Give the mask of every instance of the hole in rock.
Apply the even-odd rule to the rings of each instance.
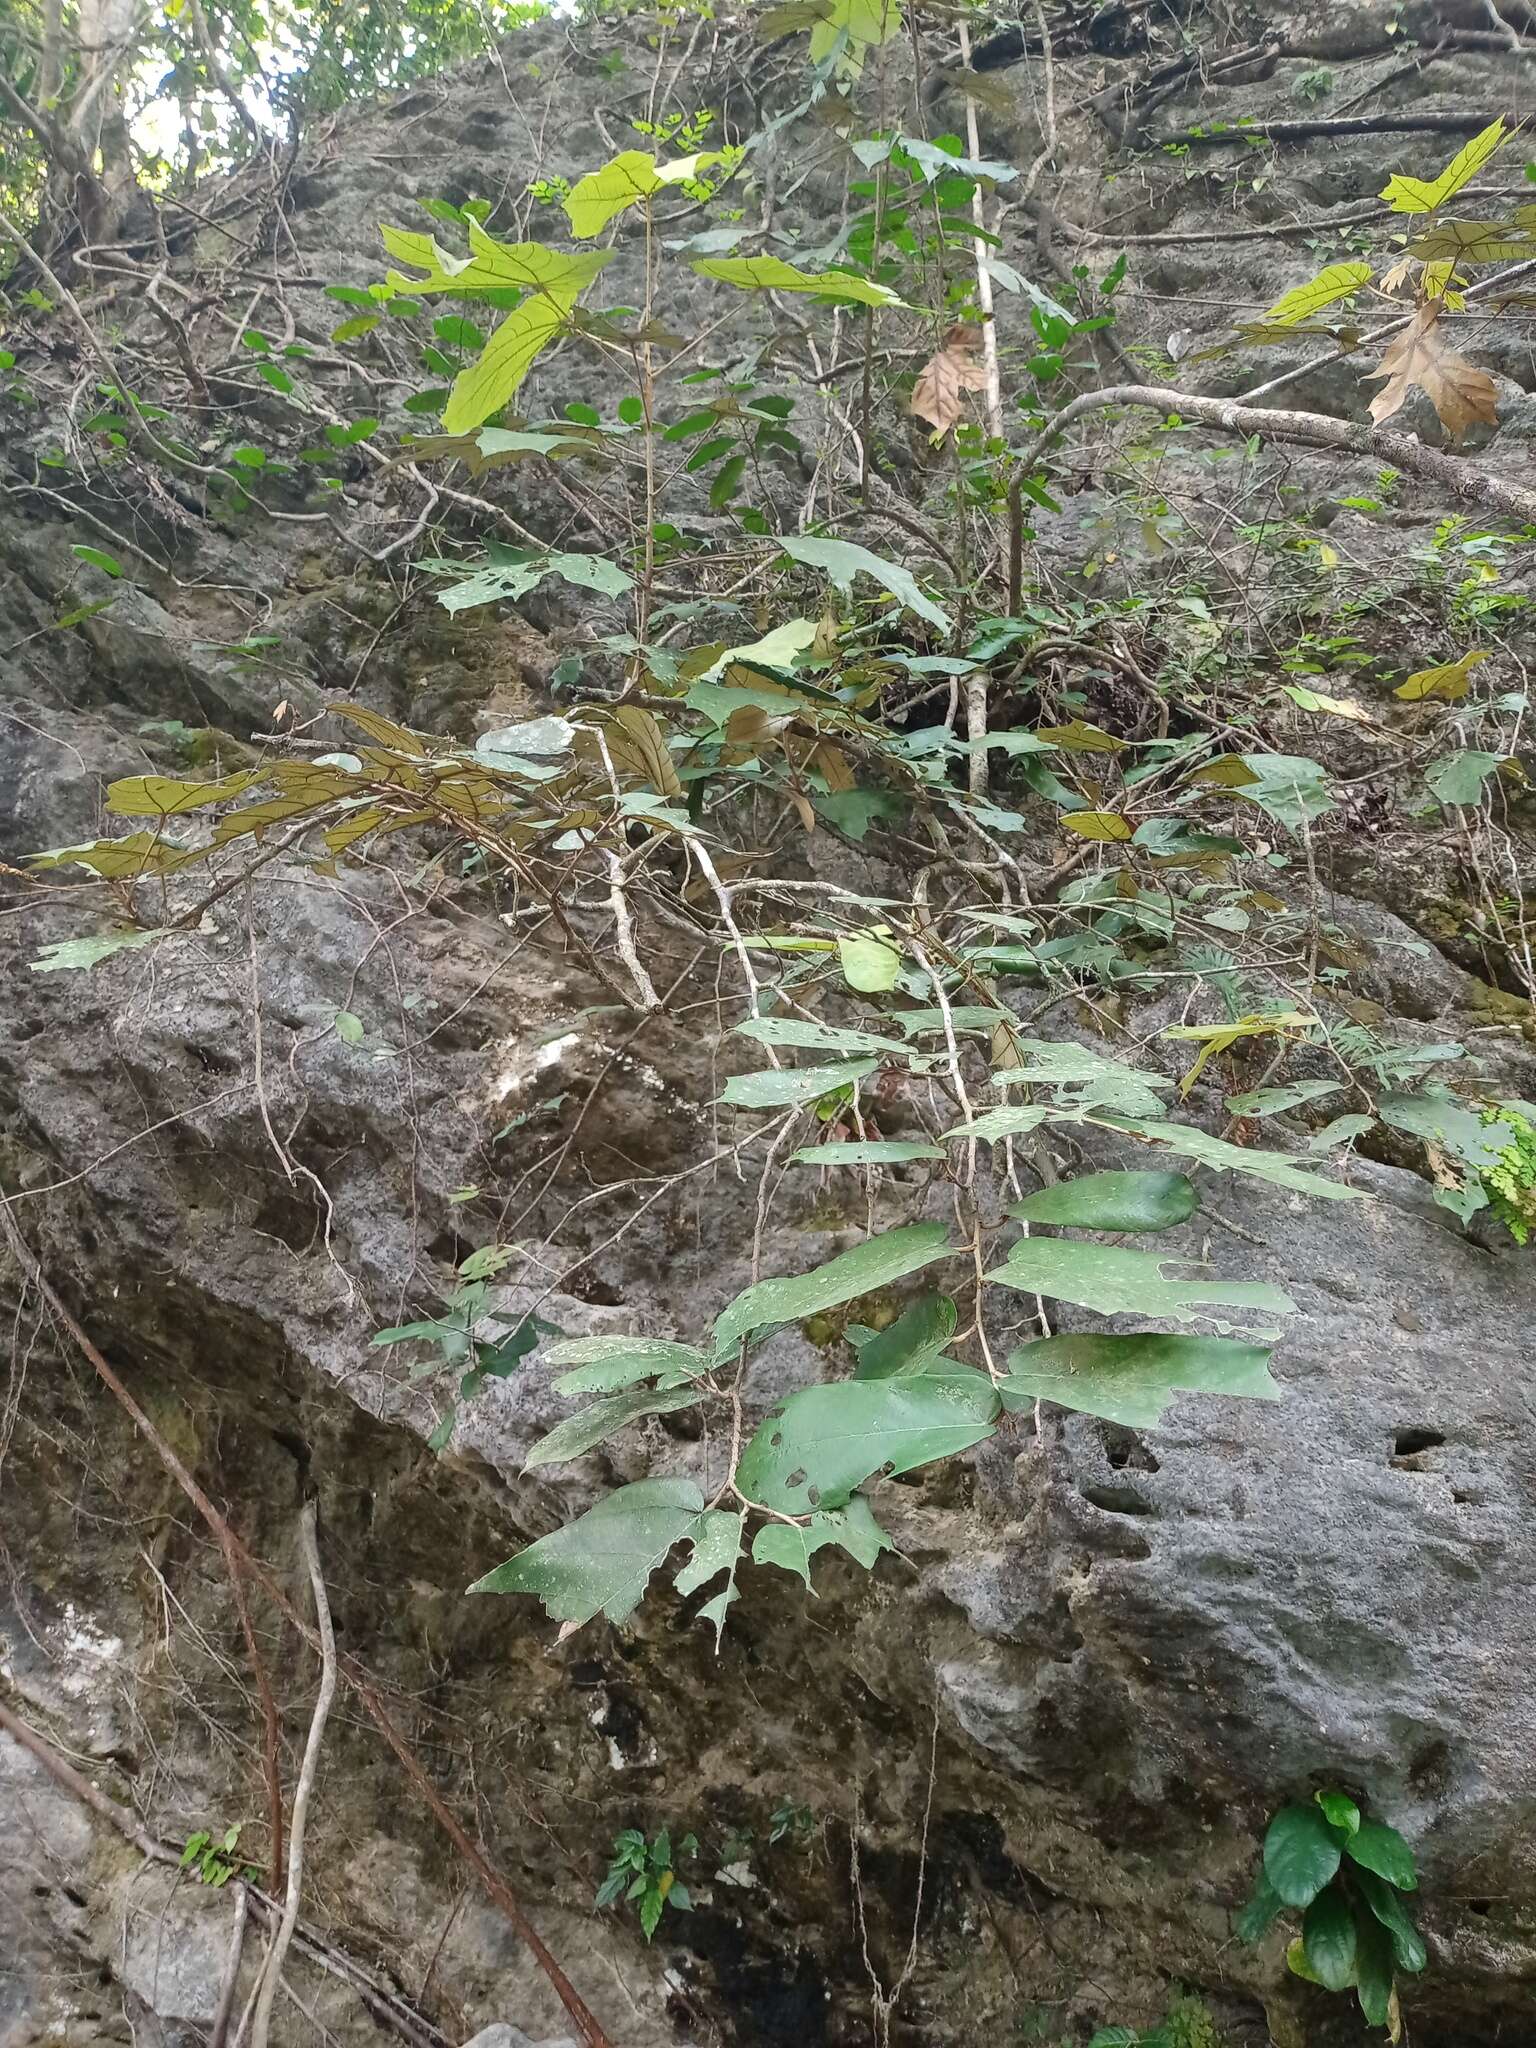
[[[1079,1492],[1084,1500],[1106,1512],[1130,1516],[1146,1516],[1155,1513],[1154,1508],[1129,1485],[1098,1484],[1090,1482],[1079,1485]]]
[[[1427,1427],[1406,1427],[1395,1432],[1393,1456],[1398,1458],[1414,1456],[1426,1450],[1442,1446],[1446,1440],[1443,1433]]]
[[[1101,1436],[1109,1465],[1116,1470],[1129,1469],[1154,1473],[1160,1470],[1159,1462],[1135,1430],[1123,1425],[1106,1422],[1101,1425]]]

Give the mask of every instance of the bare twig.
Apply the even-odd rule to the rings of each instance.
[[[298,1917],[303,1874],[306,1823],[328,1719],[337,1687],[337,1657],[329,1603],[318,1551],[316,1531],[317,1507],[313,1498],[304,1505],[300,1521],[300,1541],[311,1582],[322,1661],[321,1681],[293,1799],[288,1844],[288,1869],[283,1915],[266,1957],[251,2035],[252,2048],[268,2048],[272,2009]]]

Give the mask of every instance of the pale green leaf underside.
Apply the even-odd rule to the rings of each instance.
[[[761,1108],[811,1102],[832,1091],[866,1078],[880,1064],[874,1057],[831,1064],[792,1069],[784,1068],[731,1077],[726,1084],[720,1100],[740,1107]]]
[[[471,1585],[469,1593],[530,1593],[539,1598],[552,1618],[580,1626],[600,1612],[615,1623],[625,1620],[642,1598],[651,1577],[676,1543],[694,1532],[703,1512],[703,1497],[694,1482],[681,1479],[646,1480],[619,1489],[576,1520],[546,1536]]]
[[[848,592],[857,575],[865,575],[893,595],[907,608],[946,634],[951,628],[950,616],[937,604],[923,593],[909,571],[850,541],[818,536],[788,535],[776,542],[779,549],[805,565],[823,569],[838,589]]]
[[[893,1164],[921,1160],[941,1160],[945,1155],[942,1146],[911,1141],[889,1140],[836,1142],[803,1148],[792,1155],[789,1163],[825,1167],[856,1167]]]
[[[626,1392],[613,1395],[562,1421],[532,1447],[525,1462],[525,1470],[578,1458],[634,1421],[691,1405],[700,1397],[695,1389],[687,1388],[679,1390]]]
[[[1295,1305],[1283,1291],[1266,1283],[1194,1277],[1165,1278],[1163,1254],[1078,1240],[1032,1237],[1015,1242],[1004,1264],[985,1276],[990,1280],[1031,1293],[1051,1296],[1106,1314],[1128,1313],[1183,1320],[1210,1318],[1212,1310],[1223,1308],[1278,1314],[1292,1313]]]

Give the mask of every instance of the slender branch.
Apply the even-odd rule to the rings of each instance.
[[[248,1890],[242,1885],[236,1891],[234,1920],[225,1971],[207,2048],[224,2048],[238,1985],[250,1902]]]
[[[1334,118],[1257,120],[1225,125],[1214,132],[1203,128],[1159,134],[1146,138],[1149,149],[1176,145],[1195,147],[1242,144],[1254,135],[1275,141],[1298,140],[1320,137],[1399,132],[1478,133],[1494,120],[1494,114],[1469,111]]]
[[[1022,457],[1021,470],[1027,475],[1039,462],[1048,444],[1066,427],[1089,412],[1119,406],[1140,406],[1198,421],[1234,433],[1369,456],[1402,471],[1430,478],[1464,501],[1536,526],[1536,491],[1476,468],[1462,459],[1425,445],[1412,435],[1359,425],[1310,412],[1264,409],[1160,386],[1120,385],[1082,395],[1065,406]]]
[[[266,1957],[251,2036],[252,2048],[268,2048],[272,2009],[298,1918],[304,1863],[305,1828],[327,1722],[337,1687],[337,1657],[329,1603],[318,1551],[316,1531],[317,1509],[313,1498],[305,1504],[300,1521],[300,1541],[311,1582],[322,1658],[322,1675],[300,1773],[293,1797],[288,1849],[288,1870],[283,1915]]]

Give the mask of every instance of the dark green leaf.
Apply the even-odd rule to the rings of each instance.
[[[1007,1211],[1020,1220],[1104,1231],[1158,1231],[1186,1221],[1196,1210],[1197,1200],[1193,1185],[1182,1173],[1149,1171],[1102,1171],[1045,1187]]]
[[[1342,1854],[1343,1832],[1333,1827],[1316,1805],[1289,1805],[1276,1814],[1267,1831],[1264,1846],[1264,1869],[1271,1886],[1288,1905],[1306,1907],[1337,1874]]]
[[[1238,1938],[1249,1944],[1261,1939],[1281,1912],[1285,1910],[1285,1902],[1261,1872],[1253,1895],[1239,1914],[1234,1928]]]
[[[624,1335],[602,1335],[563,1340],[543,1353],[544,1364],[576,1367],[554,1383],[558,1391],[567,1395],[614,1392],[652,1378],[661,1389],[681,1387],[708,1369],[704,1355],[693,1347],[661,1339]]]
[[[877,1472],[897,1474],[954,1454],[991,1435],[1000,1404],[990,1380],[968,1369],[953,1368],[874,1382],[850,1381],[808,1388],[794,1394],[757,1429],[738,1466],[737,1483],[748,1500],[779,1512],[800,1515],[845,1504],[857,1486]]]
[[[843,1549],[867,1570],[871,1570],[882,1552],[894,1549],[890,1538],[877,1522],[865,1496],[855,1493],[843,1509],[813,1514],[808,1523],[769,1522],[758,1530],[751,1553],[755,1564],[775,1566],[798,1575],[810,1587],[810,1560],[820,1551],[829,1546]]]
[[[1427,1966],[1427,1950],[1424,1941],[1397,1890],[1369,1868],[1357,1867],[1355,1882],[1372,1915],[1389,1933],[1397,1967],[1416,1974]]]
[[[553,1619],[581,1625],[600,1612],[616,1623],[627,1618],[643,1595],[651,1577],[675,1544],[693,1533],[703,1512],[703,1497],[694,1482],[682,1479],[651,1479],[619,1488],[577,1519],[530,1546],[467,1588],[470,1593],[528,1593],[537,1596]]]
[[[1412,1891],[1418,1888],[1413,1854],[1403,1837],[1394,1828],[1378,1822],[1362,1822],[1358,1830],[1345,1844],[1345,1853],[1359,1866],[1373,1872],[1400,1891]]]
[[[1394,1987],[1393,1948],[1387,1931],[1368,1914],[1358,1914],[1356,1933],[1356,1977],[1358,2002],[1367,2021],[1374,2026],[1387,2027],[1390,2023]]]
[[[924,1223],[900,1227],[877,1235],[804,1275],[767,1279],[747,1288],[728,1305],[715,1326],[715,1358],[728,1358],[740,1340],[770,1326],[800,1320],[866,1293],[877,1291],[949,1254],[946,1226],[940,1223]]]
[[[1305,1913],[1302,1936],[1307,1959],[1319,1981],[1333,1991],[1345,1990],[1355,1981],[1356,1953],[1356,1932],[1354,1915],[1347,1899],[1337,1886],[1330,1884],[1313,1899]]]
[[[859,1346],[855,1379],[863,1381],[885,1379],[921,1368],[923,1362],[941,1351],[957,1327],[958,1313],[954,1300],[932,1291],[903,1313],[885,1331],[869,1335]]]

